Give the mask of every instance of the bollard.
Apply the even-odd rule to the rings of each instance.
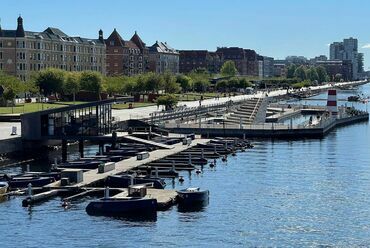
[[[99,155],[103,155],[103,147],[99,146]]]
[[[214,145],[214,153],[216,153],[217,152],[216,145]]]
[[[172,171],[175,171],[175,161],[172,161]]]
[[[244,132],[243,134],[243,140],[247,139],[246,138],[246,134]]]
[[[204,159],[204,148],[202,148],[201,151],[201,158]]]
[[[30,182],[28,185],[28,197],[30,197],[31,199],[32,195],[32,185]]]
[[[133,185],[134,185],[134,175],[131,175],[130,180],[130,186]]]
[[[26,172],[30,172],[30,165],[28,163],[26,166]]]
[[[107,187],[109,186],[105,187],[104,192],[104,198],[107,199],[110,197],[109,192],[109,187]]]
[[[189,154],[189,165],[193,164],[192,163],[192,156],[190,152]]]
[[[158,167],[155,167],[155,177],[158,178],[159,178]]]

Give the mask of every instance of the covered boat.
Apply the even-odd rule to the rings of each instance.
[[[29,176],[22,176],[18,177],[12,177],[8,182],[10,188],[24,188],[28,187],[28,184],[30,184],[34,187],[42,187],[48,184],[55,182],[55,178],[53,177],[47,177]]]
[[[192,206],[206,204],[208,204],[209,196],[209,191],[207,190],[202,190],[201,191],[199,187],[195,187],[193,188],[189,188],[177,191],[178,195],[178,199],[179,205]]]

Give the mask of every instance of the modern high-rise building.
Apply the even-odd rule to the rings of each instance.
[[[50,27],[42,32],[26,31],[24,30],[22,17],[18,17],[16,30],[5,30],[0,28],[0,70],[12,75],[16,76],[22,80],[28,80],[33,72],[51,67],[71,71],[80,71],[87,70],[98,71],[105,75],[106,60],[105,59],[106,54],[102,31],[100,30],[98,39],[93,39],[69,36],[57,28]]]
[[[342,40],[344,41],[342,42],[335,42],[330,45],[330,60],[334,60],[349,61],[352,63],[352,79],[358,79],[359,68],[358,65],[358,40],[354,38],[351,37],[347,39]]]

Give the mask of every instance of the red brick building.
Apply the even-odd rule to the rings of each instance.
[[[206,51],[208,50],[181,50],[180,53],[180,61],[179,72],[182,73],[188,73],[194,70],[201,68],[205,69],[211,73],[218,73],[222,64],[221,59],[217,53]]]
[[[113,76],[124,75],[130,76],[143,73],[147,71],[149,51],[145,44],[136,32],[135,33],[130,40],[124,40],[115,29],[105,41],[106,47],[106,59],[107,75]]]

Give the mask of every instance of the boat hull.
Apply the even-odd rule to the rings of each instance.
[[[109,198],[90,202],[86,208],[86,212],[90,215],[95,216],[100,216],[123,217],[130,217],[137,216],[142,217],[146,216],[150,217],[156,215],[157,207],[157,200],[148,198],[148,199],[141,198],[133,199],[119,199]]]
[[[209,198],[209,191],[207,190],[198,191],[194,192],[184,191],[186,190],[180,191],[182,190],[178,191],[177,190],[178,195],[178,199],[179,205],[188,206],[203,205],[204,203],[208,204]]]

